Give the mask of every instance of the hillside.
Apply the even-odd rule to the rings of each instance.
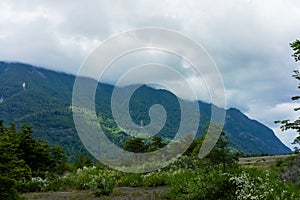
[[[52,144],[58,144],[63,146],[63,148],[70,157],[75,157],[78,151],[84,151],[84,148],[80,141],[75,129],[70,108],[71,104],[72,90],[75,77],[64,73],[60,73],[19,63],[12,63],[0,62],[0,118],[6,122],[13,122],[17,124],[25,123],[33,126],[34,133],[34,137],[47,140]],[[257,154],[261,153],[270,154],[280,154],[289,153],[290,151],[275,135],[272,130],[259,122],[251,119],[235,108],[227,109],[225,131],[229,133],[229,140],[234,144],[232,148],[245,153],[252,154]],[[147,86],[143,86],[138,89],[133,96],[130,105],[131,116],[138,125],[142,119],[146,125],[150,120],[147,113],[150,106],[154,104],[160,104],[164,106],[167,111],[168,116],[165,127],[158,134],[167,138],[171,138],[178,128],[180,119],[180,111],[178,102],[175,96],[170,92],[163,90],[157,90]],[[117,128],[112,118],[110,107],[110,97],[114,87],[106,84],[99,84],[96,96],[96,110],[101,124],[105,129],[107,134],[111,137],[121,146],[123,141],[126,139],[126,134]],[[202,135],[203,127],[209,118],[211,105],[198,101],[201,114],[200,126],[197,133],[198,136]]]

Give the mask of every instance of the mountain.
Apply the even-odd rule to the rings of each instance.
[[[18,125],[25,123],[33,126],[34,137],[41,139],[47,140],[52,144],[62,145],[63,149],[72,159],[77,152],[85,150],[80,140],[74,127],[71,108],[72,96],[72,92],[75,76],[63,73],[48,70],[21,63],[16,63],[0,62],[0,118],[6,122],[13,122]],[[229,135],[229,140],[234,144],[232,148],[248,154],[280,154],[289,153],[290,149],[285,146],[275,135],[272,130],[259,122],[251,119],[235,108],[231,108],[226,111],[226,120],[224,129]],[[142,120],[146,126],[150,121],[148,111],[151,105],[156,104],[161,104],[167,110],[167,117],[166,124],[158,134],[167,138],[172,138],[179,128],[180,117],[180,109],[178,101],[175,95],[165,90],[159,90],[146,86],[141,86],[133,95],[130,101],[130,113],[133,120],[136,124],[140,124]],[[126,138],[126,133],[117,127],[113,119],[110,107],[111,96],[114,89],[113,85],[103,84],[99,84],[97,88],[95,107],[100,123],[108,137],[113,139],[120,147]],[[203,135],[203,130],[210,117],[211,105],[200,101],[198,103],[201,113],[200,125],[197,133],[197,137]]]

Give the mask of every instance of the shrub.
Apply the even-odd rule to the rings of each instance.
[[[82,169],[78,169],[76,173],[70,176],[69,179],[68,183],[70,187],[76,189],[80,190],[91,189],[93,193],[95,196],[106,195],[110,194],[115,186],[116,182],[115,181],[114,175],[115,174],[110,171],[102,170],[97,169],[94,165],[93,167],[83,167]]]
[[[34,192],[47,191],[48,184],[48,180],[40,177],[34,177],[29,180],[24,180],[17,181],[16,185],[16,189],[20,192],[24,192],[22,193],[29,192]]]
[[[300,199],[300,193],[295,186],[285,183],[281,181],[275,176],[270,174],[268,171],[266,172],[253,168],[245,168],[240,174],[232,175],[229,179],[230,183],[235,187],[235,192],[233,195],[236,199],[240,200],[247,199],[268,199],[272,200],[287,199]]]
[[[222,173],[222,171],[218,169],[207,171],[207,169],[197,170],[199,171],[195,171],[180,169],[173,172],[169,175],[170,179],[170,187],[166,194],[166,198],[177,199],[228,199],[231,190],[228,186],[228,179],[226,175]]]
[[[92,176],[91,182],[88,183],[88,186],[92,191],[95,196],[98,197],[102,195],[109,195],[112,191],[116,184],[114,177],[113,177],[106,171],[101,171],[101,173]]]
[[[94,166],[92,167],[86,167],[80,168],[76,171],[77,172],[69,177],[70,181],[69,180],[70,187],[78,190],[82,190],[89,189],[89,188],[88,184],[92,181],[93,177],[99,174],[99,170]]]
[[[146,187],[163,186],[167,185],[169,177],[169,173],[160,171],[157,171],[153,172],[142,175],[143,186]]]
[[[119,178],[117,182],[117,185],[120,187],[125,187],[123,186],[132,187],[139,187],[143,186],[143,181],[142,174],[134,173],[122,173],[122,174]]]

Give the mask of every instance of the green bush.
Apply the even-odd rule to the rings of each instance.
[[[86,167],[80,168],[73,174],[69,177],[69,181],[70,187],[74,189],[81,190],[89,189],[89,185],[88,184],[92,181],[93,177],[98,175],[100,173],[98,169],[94,166],[92,167]]]
[[[144,188],[145,187],[163,186],[164,186],[168,184],[169,174],[168,172],[156,171],[154,172],[153,172],[142,175],[142,180]]]
[[[218,169],[207,171],[204,169],[196,171],[189,170],[183,169],[179,169],[169,174],[170,180],[170,187],[166,194],[166,198],[177,199],[229,199],[231,189],[228,184],[228,179],[222,171]]]
[[[82,190],[91,189],[94,195],[97,196],[103,195],[107,195],[111,193],[116,184],[115,177],[114,179],[115,174],[111,171],[97,169],[94,165],[93,167],[84,167],[81,169],[79,169],[73,174],[68,177],[69,181],[68,179],[67,183],[71,189],[72,188],[79,190]]]
[[[117,182],[117,186],[122,187],[126,187],[124,186],[131,187],[139,187],[143,186],[143,181],[142,174],[136,173],[122,173],[122,175],[118,178]]]
[[[169,185],[170,187],[165,194],[165,198],[176,199],[236,199],[240,200],[253,199],[264,199],[268,200],[291,199],[291,200],[300,199],[300,191],[295,186],[281,181],[275,176],[267,172],[254,168],[236,167],[238,168],[229,168],[225,171],[219,167],[203,167],[202,169],[196,170],[179,169],[172,172],[170,171],[168,176],[169,180]]]
[[[257,169],[253,168],[245,168],[241,173],[230,177],[229,180],[233,185],[236,189],[234,194],[237,199],[271,199],[269,200],[278,199],[300,199],[300,191],[294,186],[288,183],[283,182],[278,179],[277,176],[270,174],[267,170],[267,172]]]
[[[116,184],[114,177],[107,171],[101,171],[101,173],[92,176],[92,179],[90,183],[88,183],[88,186],[92,191],[95,196],[98,197],[102,195],[109,195],[112,191]]]
[[[47,179],[48,181],[47,187],[47,191],[56,191],[68,188],[68,187],[70,184],[69,185],[69,181],[68,177],[62,176],[54,176],[56,177],[52,177]]]
[[[48,184],[48,180],[40,177],[34,177],[29,180],[24,180],[17,181],[16,185],[16,189],[20,192],[24,193],[27,192],[34,192],[47,191]]]

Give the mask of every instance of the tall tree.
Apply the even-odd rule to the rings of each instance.
[[[299,135],[294,141],[294,143],[296,143],[300,144],[300,115],[297,120],[292,121],[288,119],[286,120],[279,120],[274,122],[276,123],[280,123],[281,125],[281,127],[280,127],[282,131],[290,130],[291,129],[297,131]],[[293,52],[292,56],[295,58],[295,62],[298,62],[300,59],[300,42],[299,40],[293,41],[295,42],[290,43],[290,47],[292,48]],[[298,69],[296,70],[294,70],[294,74],[293,76],[297,81],[298,79],[298,89],[300,89],[300,73]],[[294,101],[300,100],[300,95],[297,95],[290,98]],[[295,113],[296,112],[300,110],[300,107],[298,107],[294,108]]]
[[[8,128],[3,126],[3,122],[4,121],[0,120],[0,199],[17,199],[18,197],[17,193],[15,189],[16,180],[18,180],[23,177],[25,178],[30,176],[31,171],[29,167],[23,159],[19,159],[18,154],[18,145],[17,138],[12,136],[11,132],[12,125]]]
[[[223,130],[216,144],[209,154],[208,153],[207,157],[213,164],[222,165],[223,169],[227,168],[226,167],[226,166],[231,165],[237,161],[238,161],[237,153],[232,151],[229,146],[233,144],[228,141],[228,136]]]

